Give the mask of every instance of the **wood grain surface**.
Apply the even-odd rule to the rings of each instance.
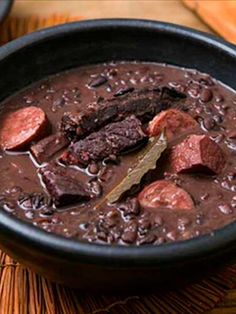
[[[151,19],[170,22],[184,25],[204,31],[209,31],[208,27],[204,25],[201,21],[178,0],[95,0],[58,0],[16,0],[13,9],[13,14],[19,16],[25,16],[35,14],[45,17],[45,15],[56,13],[65,14],[72,14],[78,16],[82,16],[87,19],[115,17],[132,18],[142,18]]]

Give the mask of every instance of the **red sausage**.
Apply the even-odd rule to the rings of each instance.
[[[160,207],[164,207],[172,209],[177,209],[190,210],[194,208],[193,201],[191,197],[186,191],[179,187],[175,183],[165,180],[159,180],[161,181],[156,181],[144,188],[139,194],[138,198],[140,205],[144,208],[154,209]]]
[[[2,122],[0,129],[0,143],[3,149],[10,150],[16,150],[21,149],[28,145],[32,141],[44,135],[44,133],[47,127],[47,119],[45,114],[43,110],[37,107],[32,106],[30,107],[23,108],[13,112],[9,113]]]
[[[219,145],[217,144],[206,135],[191,135],[184,140],[184,141],[177,145],[173,147],[170,156],[170,162],[172,170],[177,173],[192,172],[205,172],[213,174],[217,174],[221,172],[224,167],[226,162],[224,154]]]
[[[147,130],[149,136],[158,136],[162,131],[164,128],[166,131],[166,135],[168,140],[170,140],[176,135],[183,132],[194,128],[198,125],[196,121],[188,114],[184,112],[180,111],[176,109],[168,109],[170,110],[163,111],[154,117],[149,123]]]

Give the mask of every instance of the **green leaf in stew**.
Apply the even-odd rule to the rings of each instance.
[[[156,163],[167,146],[167,140],[163,131],[159,137],[151,137],[148,142],[146,146],[136,155],[136,160],[133,167],[129,169],[125,176],[118,185],[114,187],[112,191],[105,197],[105,200],[110,203],[113,203],[118,201],[124,193],[131,189],[134,185],[139,184],[142,178],[148,171],[156,168]]]

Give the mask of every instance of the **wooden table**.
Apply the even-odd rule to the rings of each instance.
[[[115,17],[132,18],[144,18],[172,22],[192,27],[204,31],[210,31],[194,14],[184,7],[182,3],[178,0],[72,0],[74,1],[66,0],[59,0],[61,1],[53,0],[16,0],[13,10],[13,14],[19,16],[24,16],[34,14],[42,16],[54,13],[70,13],[74,15],[82,16],[87,19]]]

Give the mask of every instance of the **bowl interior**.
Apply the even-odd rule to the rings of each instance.
[[[40,31],[16,40],[0,49],[0,73],[4,73],[4,79],[0,79],[0,101],[6,97],[30,84],[51,74],[82,65],[114,60],[134,60],[166,63],[199,70],[208,73],[231,87],[236,89],[236,82],[234,72],[236,65],[236,51],[233,45],[228,44],[211,36],[175,25],[138,20],[97,20],[75,23]],[[62,250],[73,256],[79,252],[84,256],[112,257],[117,264],[116,257],[127,261],[128,257],[132,265],[134,257],[141,256],[150,264],[150,258],[158,255],[159,261],[167,257],[171,259],[174,255],[180,259],[184,256],[184,252],[188,252],[190,257],[194,259],[194,254],[216,253],[216,248],[222,247],[226,250],[236,243],[236,227],[234,223],[216,233],[214,237],[205,236],[179,244],[170,244],[158,247],[134,248],[124,248],[101,246],[81,243],[71,240],[63,239],[59,236],[49,235],[44,232],[17,220],[0,211],[0,224],[6,240],[8,236],[23,237],[40,247],[47,246],[49,253],[52,249],[59,254]]]
[[[207,73],[236,89],[236,83],[233,70],[236,64],[236,54],[233,46],[217,40],[213,37],[181,27],[174,25],[145,21],[112,20],[94,21],[75,23],[40,31],[24,37],[15,41],[2,49],[0,56],[0,70],[4,75],[4,79],[0,83],[0,94],[2,99],[13,92],[22,88],[48,75],[77,66],[113,60],[135,60],[165,63],[196,69]],[[17,47],[17,53],[14,52]],[[7,58],[3,59],[7,54]]]

